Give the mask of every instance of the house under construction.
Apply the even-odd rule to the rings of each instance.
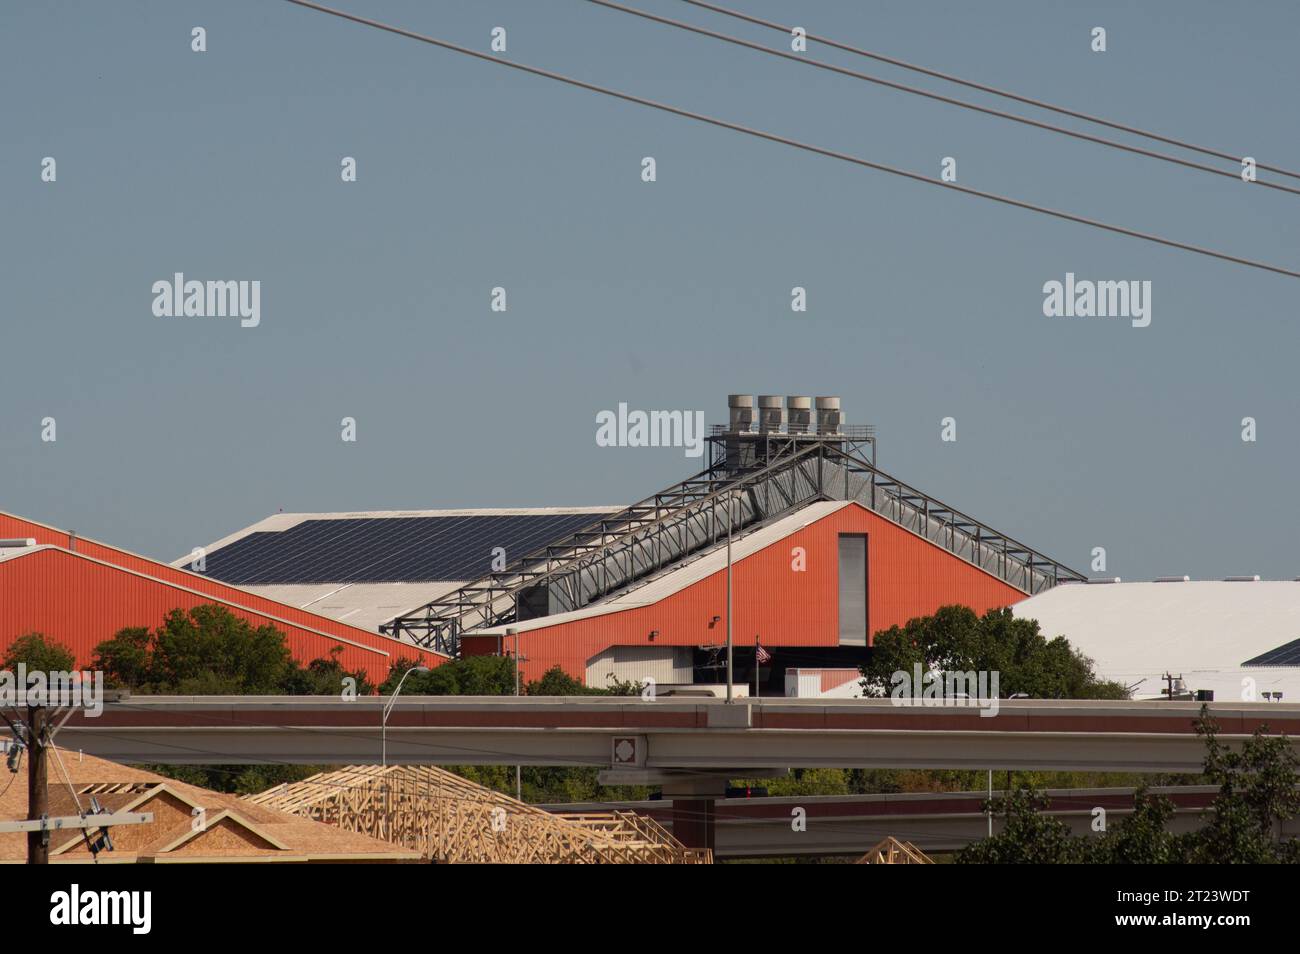
[[[434,766],[353,766],[316,775],[297,783],[282,785],[246,799],[252,803],[307,818],[419,852],[422,857],[436,863],[643,864],[712,864],[711,851],[687,849],[659,823],[630,811],[554,815]]]

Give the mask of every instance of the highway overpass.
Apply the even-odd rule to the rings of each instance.
[[[1201,768],[1204,747],[1192,728],[1200,703],[1173,702],[1001,700],[997,716],[983,717],[979,708],[900,706],[890,700],[748,699],[735,701],[672,697],[647,702],[635,697],[399,697],[386,723],[388,761],[427,764],[590,765],[653,781],[656,773],[710,774],[784,767],[1039,769],[1193,773]],[[132,697],[106,703],[99,717],[74,712],[58,734],[59,745],[123,762],[355,764],[380,762],[382,697]],[[1288,734],[1300,754],[1300,705],[1277,703],[1209,703],[1223,740],[1238,743],[1262,723]]]
[[[929,854],[954,851],[989,834],[989,818],[982,810],[987,792],[955,792],[719,799],[714,802],[715,856],[722,858],[860,855],[887,836],[910,841]],[[1075,835],[1092,835],[1096,808],[1104,808],[1107,828],[1133,814],[1133,788],[1045,790],[1051,804],[1043,813],[1063,820]],[[1178,834],[1200,827],[1203,813],[1219,789],[1214,786],[1169,786],[1150,789],[1172,800],[1177,812],[1165,829]],[[624,809],[647,815],[668,826],[674,823],[674,810],[670,800],[555,804],[540,806],[560,814]],[[1280,834],[1284,837],[1300,837],[1300,817],[1286,824]],[[804,826],[793,825],[796,810],[802,810]],[[1002,821],[995,815],[992,830],[1001,831]]]

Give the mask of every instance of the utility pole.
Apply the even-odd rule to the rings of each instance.
[[[51,832],[81,830],[93,857],[106,848],[111,851],[113,847],[108,831],[111,826],[146,824],[154,822],[154,813],[109,812],[102,809],[95,798],[91,797],[91,812],[82,811],[78,800],[77,815],[50,817],[48,793],[48,754],[55,733],[67,718],[56,725],[51,717],[53,709],[42,703],[33,703],[28,699],[26,727],[1,715],[25,750],[17,755],[28,759],[28,812],[26,820],[0,821],[0,834],[25,832],[27,836],[27,864],[48,864]],[[98,832],[93,843],[88,832],[93,829]]]
[[[42,705],[28,705],[28,712],[26,740],[28,762],[28,821],[40,821],[48,817],[48,765],[47,758],[48,710]],[[28,864],[49,864],[48,830],[32,830],[27,833]]]

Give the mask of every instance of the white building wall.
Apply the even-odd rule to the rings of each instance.
[[[609,685],[611,672],[616,680],[642,682],[652,678],[656,684],[672,684],[691,683],[693,678],[693,653],[691,647],[655,646],[636,647],[617,646],[608,648],[587,661],[586,685],[603,689]]]

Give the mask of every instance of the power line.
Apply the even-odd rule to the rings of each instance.
[[[1128,133],[1218,158],[1239,162],[1242,156],[1141,129],[985,84],[969,80],[900,59],[870,51],[808,32],[807,39],[838,49],[959,85]],[[757,25],[776,30],[789,35],[793,28],[702,0],[682,0],[694,6]],[[1262,163],[1256,163],[1256,167],[1294,178],[1300,178],[1300,173]]]
[[[1172,155],[1073,130],[1013,113],[980,105],[808,57],[772,48],[737,37],[606,0],[585,0],[590,3],[610,9],[813,67],[862,80],[892,89],[1082,140],[1236,180],[1241,179],[1238,173]],[[1300,188],[1256,180],[1254,184],[1300,196]]]
[[[475,58],[591,91],[794,148],[931,185],[1122,235],[1294,278],[1300,278],[1300,272],[1283,267],[1104,222],[995,193],[934,179],[925,175],[728,121],[595,84],[562,74],[487,54],[439,39],[304,0],[286,0],[293,4],[412,39]]]

